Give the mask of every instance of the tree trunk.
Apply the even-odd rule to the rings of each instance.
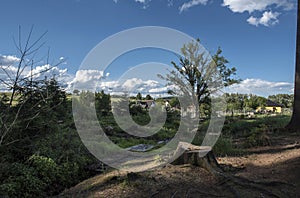
[[[292,117],[289,123],[286,127],[287,128],[293,130],[300,131],[300,123],[299,125],[300,117],[300,18],[299,20],[300,14],[299,15],[300,9],[300,0],[298,0],[297,22],[297,29],[296,48],[296,55],[295,74],[295,80],[294,85],[295,83],[294,90],[294,97],[293,112]]]
[[[184,150],[184,153],[174,161],[171,163],[175,165],[189,164],[201,167],[205,169],[211,173],[214,174],[218,172],[222,172],[211,148],[212,147],[202,146],[196,146],[189,143],[184,142],[180,142],[180,144],[177,150]]]

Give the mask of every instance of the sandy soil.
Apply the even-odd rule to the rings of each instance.
[[[247,155],[235,157],[222,157],[217,159],[224,171],[220,174],[213,174],[200,167],[196,167],[189,165],[178,165],[180,166],[168,165],[157,170],[140,173],[123,173],[116,171],[112,171],[89,179],[66,191],[59,196],[62,197],[140,197],[181,197],[263,197],[300,197],[300,137],[293,135],[290,137],[283,136],[279,137],[274,137],[272,146],[249,149]]]

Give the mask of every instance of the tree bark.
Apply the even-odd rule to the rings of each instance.
[[[213,152],[210,147],[205,146],[207,147],[193,145],[189,143],[184,142],[180,142],[180,146],[179,144],[178,150],[184,149],[185,150],[183,154],[174,161],[173,160],[172,164],[177,165],[189,164],[201,167],[213,174],[217,173],[218,172],[222,172]]]
[[[300,131],[300,123],[299,125],[300,117],[300,18],[299,20],[300,14],[300,0],[298,0],[297,20],[297,28],[296,47],[296,56],[295,73],[294,92],[294,97],[293,112],[292,117],[289,123],[286,127],[287,128],[293,130]]]

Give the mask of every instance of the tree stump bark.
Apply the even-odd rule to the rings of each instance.
[[[218,172],[222,172],[222,171],[216,159],[211,147],[205,146],[198,146],[185,142],[180,142],[178,148],[177,147],[177,152],[182,152],[183,150],[183,154],[174,161],[172,163],[173,165],[177,165],[190,164],[192,165],[201,167],[214,174]]]

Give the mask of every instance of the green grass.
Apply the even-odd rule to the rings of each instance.
[[[227,118],[224,125],[222,132],[225,136],[226,135],[237,137],[242,137],[252,132],[254,128],[259,128],[266,127],[270,130],[272,131],[276,131],[277,129],[284,128],[288,123],[290,119],[290,115],[285,115],[269,116],[263,115],[265,116],[260,115],[262,116],[259,116],[254,119],[250,119],[244,118],[246,119],[241,119],[237,117],[231,118]]]

